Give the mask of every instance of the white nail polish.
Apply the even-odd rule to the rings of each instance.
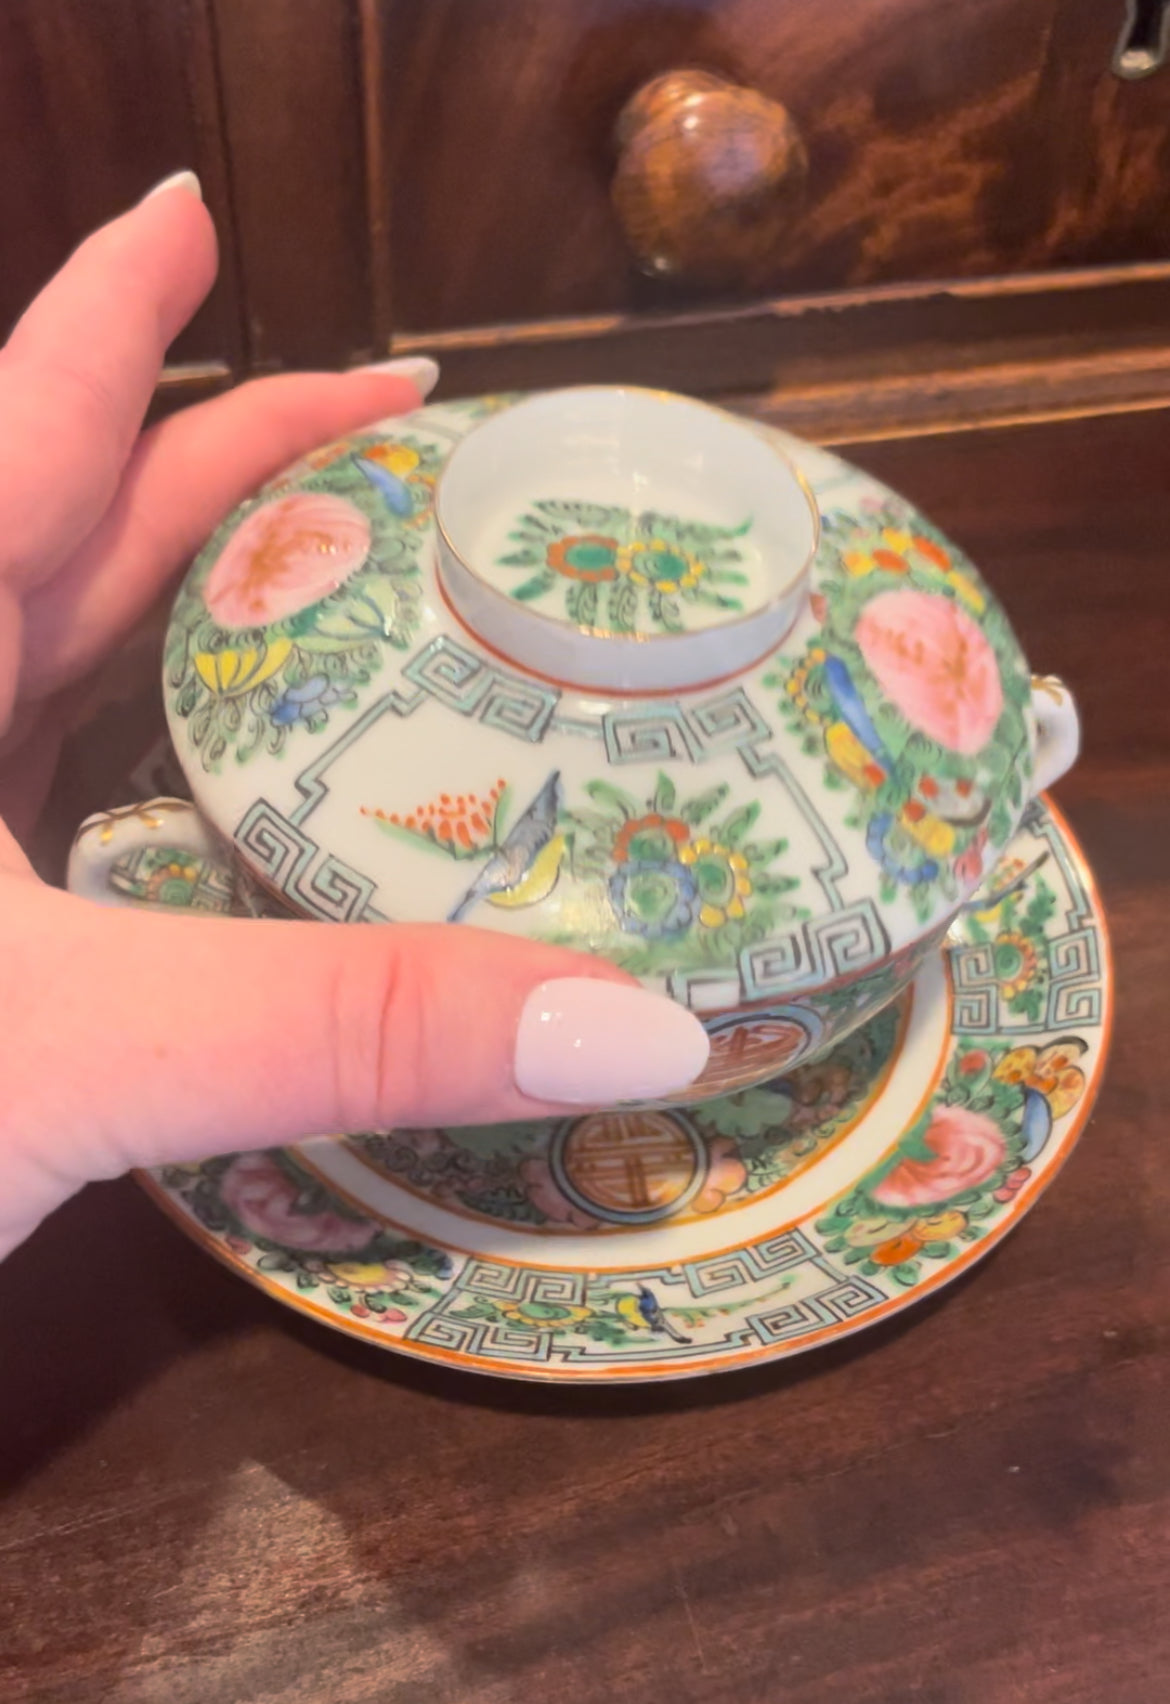
[[[141,198],[145,201],[175,189],[182,189],[199,200],[203,199],[202,188],[198,176],[191,170],[182,170],[170,175],[157,184]]]
[[[424,400],[433,391],[438,381],[440,370],[438,363],[429,356],[408,356],[368,365],[360,370],[404,377],[412,382]]]
[[[601,979],[571,978],[548,981],[531,992],[522,1011],[515,1044],[514,1077],[520,1092],[534,1100],[601,1107],[624,1101],[652,1100],[684,1088],[698,1076],[708,1060],[709,1040],[699,1020],[674,1001],[642,989]]]

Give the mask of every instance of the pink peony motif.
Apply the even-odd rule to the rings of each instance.
[[[367,557],[371,542],[370,524],[360,510],[346,500],[327,494],[300,492],[263,504],[251,513],[229,539],[210,572],[202,594],[209,612],[226,629],[268,625],[312,604],[334,591]]]
[[[879,594],[866,605],[856,626],[856,638],[865,660],[884,693],[914,727],[948,749],[969,756],[981,751],[992,735],[1003,706],[1002,686],[995,654],[985,635],[970,615],[944,595],[904,588]]]
[[[935,1110],[922,1140],[936,1157],[932,1159],[904,1158],[869,1192],[873,1199],[888,1207],[909,1208],[932,1205],[983,1183],[1005,1162],[1006,1142],[1000,1130],[988,1116],[959,1107],[941,1106]]]
[[[369,1245],[379,1227],[367,1220],[356,1220],[328,1211],[310,1214],[297,1210],[298,1191],[295,1183],[268,1154],[259,1152],[238,1156],[223,1175],[220,1186],[221,1199],[243,1226],[253,1234],[289,1248],[315,1252],[352,1252]]]

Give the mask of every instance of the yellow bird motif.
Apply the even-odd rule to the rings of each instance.
[[[520,908],[540,903],[551,893],[556,884],[567,847],[566,837],[559,833],[536,854],[526,872],[514,886],[486,895],[489,904],[505,909]]]
[[[558,877],[565,850],[565,838],[556,825],[561,806],[561,784],[559,772],[554,771],[489,859],[448,917],[448,921],[459,923],[481,898],[510,907],[535,904],[550,893]]]

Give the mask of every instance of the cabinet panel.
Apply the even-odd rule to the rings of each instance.
[[[225,139],[229,157],[242,272],[246,283],[247,334],[253,368],[339,366],[368,353],[374,345],[364,151],[362,43],[355,0],[217,0],[216,25]]]
[[[609,199],[615,120],[629,96],[650,77],[680,66],[706,67],[785,104],[797,122],[809,159],[807,203],[778,244],[770,290],[791,292],[1159,258],[1170,250],[1170,218],[1164,186],[1170,176],[1169,74],[1123,83],[1110,70],[1125,8],[1108,0],[840,0],[720,0],[677,5],[611,0],[366,0],[377,32],[381,119],[370,148],[381,164],[389,203],[389,263],[398,330],[440,329],[544,317],[707,304],[721,298],[710,290],[666,285],[638,274]]]
[[[347,363],[396,347],[442,353],[448,388],[630,377],[783,405],[807,395],[815,422],[859,417],[827,396],[835,388],[925,384],[964,407],[973,382],[1016,401],[1045,363],[1061,366],[1064,400],[1161,396],[1165,390],[1164,299],[1170,236],[1170,68],[1137,83],[1112,75],[1124,0],[720,0],[0,0],[0,321],[11,319],[84,233],[180,165],[198,169],[221,237],[222,278],[212,299],[171,355],[182,367],[162,406],[205,393],[250,370]],[[770,273],[724,286],[650,277],[636,265],[611,197],[617,117],[648,81],[684,66],[754,91],[753,111],[787,109],[807,171],[807,198],[769,234]],[[730,126],[727,157],[742,178],[747,136]],[[893,411],[899,421],[918,420],[916,400],[902,396]]]
[[[162,4],[154,0],[5,0],[0,9],[0,323],[5,329],[88,231],[129,206],[156,181],[173,170],[190,166],[199,172],[221,235],[221,277],[212,297],[172,352],[175,361],[237,366],[240,360],[239,311],[209,19],[203,0]]]

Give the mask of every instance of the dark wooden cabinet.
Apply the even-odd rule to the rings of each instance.
[[[151,0],[0,0],[0,323],[5,329],[86,232],[128,206],[169,170],[196,164],[219,219],[223,255],[220,281],[210,302],[172,352],[175,362],[236,372],[248,362],[239,313],[241,296],[234,260],[229,185],[219,104],[216,46],[209,5],[185,0],[160,5]]]
[[[392,209],[392,274],[398,322],[411,330],[710,304],[709,292],[678,285],[648,289],[637,276],[610,201],[616,115],[638,85],[674,68],[704,67],[785,104],[803,137],[810,158],[805,206],[776,241],[772,282],[778,291],[809,293],[911,281],[1146,260],[1170,254],[1170,104],[1164,84],[1122,82],[1109,71],[1121,13],[1100,0],[969,0],[961,6],[921,0],[733,0],[705,5],[622,4],[619,0],[395,0],[373,11],[380,40],[383,126],[375,140]]]
[[[0,322],[9,321],[82,235],[177,167],[197,169],[220,233],[223,269],[213,297],[173,350],[158,405],[168,407],[262,370],[352,363],[398,349],[438,353],[446,392],[621,378],[725,397],[829,442],[932,513],[1003,589],[1035,660],[1074,682],[1085,718],[1086,750],[1060,794],[1102,887],[1117,959],[1118,1023],[1105,1091],[1065,1177],[981,1273],[877,1332],[782,1366],[657,1390],[515,1387],[384,1357],[295,1317],[208,1263],[125,1181],[83,1192],[0,1269],[0,1480],[4,1487],[0,1694],[9,1704],[359,1701],[775,1704],[1153,1704],[1170,1693],[1170,1455],[1166,1446],[1170,1176],[1166,1165],[1170,792],[1165,685],[1167,427],[1170,379],[1170,66],[1131,82],[1113,72],[1127,0],[0,0]],[[161,723],[158,611],[82,705],[33,854],[58,883],[76,823],[111,799]],[[618,167],[654,174],[653,195],[696,194],[707,231],[741,206],[752,280],[648,272],[610,195]],[[623,154],[614,129],[632,95],[669,71],[714,75],[773,104],[754,123],[721,106],[729,158],[686,172],[667,132],[651,163]],[[778,213],[765,194],[792,187],[776,107],[790,115],[803,155],[804,190]],[[1029,428],[946,434],[946,427],[1032,418]]]
[[[977,418],[1160,398],[1166,387],[1165,327],[1170,321],[1170,71],[1126,81],[1113,70],[1125,0],[839,0],[341,0],[0,0],[0,315],[10,319],[81,234],[175,167],[195,166],[222,235],[223,273],[213,299],[174,350],[168,388],[178,399],[258,370],[351,363],[396,349],[436,348],[450,389],[619,376],[736,396],[823,434],[944,422],[968,408]],[[733,92],[715,114],[682,104],[642,159],[617,122],[635,93],[668,73],[720,79]],[[648,264],[613,179],[650,171],[683,264]],[[769,155],[768,112],[788,123],[778,169]],[[799,160],[800,194],[787,192],[790,161]]]

